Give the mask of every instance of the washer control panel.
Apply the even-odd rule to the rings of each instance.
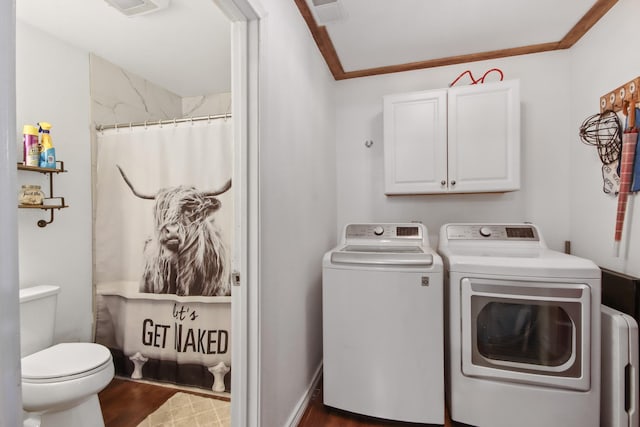
[[[397,239],[422,240],[423,236],[423,225],[419,224],[410,224],[350,224],[346,226],[345,236],[347,240],[352,239],[375,239],[379,240],[392,239]]]
[[[508,241],[512,240],[525,241],[539,241],[539,237],[536,228],[533,226],[524,224],[520,225],[512,225],[490,224],[486,225],[478,224],[454,224],[447,226],[446,232],[448,240],[499,240]]]

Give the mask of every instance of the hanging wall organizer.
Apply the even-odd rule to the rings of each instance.
[[[600,106],[601,112],[608,110],[612,110],[617,113],[621,111],[626,117],[626,124],[624,128],[622,148],[622,153],[620,161],[620,188],[618,196],[618,200],[616,220],[614,240],[614,255],[619,257],[619,251],[627,204],[628,197],[633,182],[635,157],[638,134],[638,130],[636,126],[636,105],[638,102],[638,90],[640,83],[640,77],[632,80],[612,91],[602,96],[600,100]]]
[[[65,202],[64,197],[55,197],[53,194],[53,174],[68,172],[64,168],[64,163],[58,160],[56,168],[45,168],[29,166],[26,166],[20,163],[17,164],[17,169],[25,171],[42,173],[49,176],[49,197],[45,197],[44,203],[40,205],[31,205],[19,204],[18,207],[23,208],[49,210],[50,214],[50,218],[48,221],[43,219],[39,220],[36,224],[40,227],[43,228],[54,221],[54,210],[58,210],[69,207]]]
[[[638,77],[606,94],[600,98],[600,111],[601,113],[607,110],[612,110],[616,112],[622,112],[625,104],[628,103],[634,102],[634,104],[638,102],[638,88],[640,85],[640,77]]]

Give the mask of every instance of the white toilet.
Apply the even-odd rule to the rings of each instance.
[[[58,293],[61,289],[56,286],[38,286],[20,289],[20,314],[22,381],[24,427],[105,427],[97,393],[106,387],[114,376],[114,368],[110,351],[102,345],[91,343],[63,343],[52,346]]]

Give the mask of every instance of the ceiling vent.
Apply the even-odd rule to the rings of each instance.
[[[318,25],[325,25],[328,23],[334,22],[345,18],[344,8],[339,0],[312,0],[313,8],[312,7],[313,13]]]
[[[104,0],[109,4],[125,15],[128,16],[147,14],[167,8],[170,0]]]

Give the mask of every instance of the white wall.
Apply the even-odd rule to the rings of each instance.
[[[260,88],[260,152],[259,157],[260,191],[260,275],[261,409],[260,420],[262,426],[282,426],[289,422],[299,400],[305,393],[322,358],[321,299],[321,257],[335,242],[336,186],[333,81],[294,2],[278,0],[262,0],[267,15],[261,23]]]
[[[570,128],[568,118],[570,92],[568,85],[570,66],[566,52],[561,51],[378,76],[337,82],[336,105],[337,182],[338,194],[337,218],[338,234],[348,222],[382,222],[421,221],[428,227],[432,246],[436,245],[440,226],[448,222],[529,221],[539,225],[550,247],[561,251],[569,235],[569,161]],[[521,88],[521,126],[522,160],[521,187],[519,191],[497,194],[394,196],[384,196],[383,126],[382,101],[383,95],[412,91],[445,88],[463,71],[470,69],[477,79],[494,66],[500,68],[506,79],[519,79]],[[499,74],[493,73],[487,76],[487,81],[499,80]],[[370,148],[365,147],[365,140],[374,140]],[[458,84],[469,84],[469,79],[461,79]]]
[[[63,160],[68,173],[54,175],[54,196],[64,196],[69,208],[54,212],[55,222],[41,229],[35,223],[40,219],[49,219],[49,212],[23,209],[18,212],[19,226],[19,271],[21,287],[43,284],[60,285],[55,341],[87,341],[91,339],[92,321],[91,172],[89,118],[89,58],[87,53],[71,47],[23,23],[18,22],[16,59],[17,123],[16,141],[21,141],[22,125],[46,121],[53,125],[51,133],[58,160]],[[48,182],[44,175],[21,171],[18,175],[19,184],[39,184],[48,193]]]
[[[619,258],[613,255],[613,246],[617,199],[602,193],[601,164],[594,149],[579,142],[578,129],[585,118],[599,112],[600,97],[640,75],[640,62],[635,49],[629,47],[638,34],[637,18],[640,14],[640,3],[633,0],[620,0],[590,31],[570,52],[572,70],[567,84],[571,89],[571,192],[570,197],[571,219],[570,229],[575,253],[592,259],[601,266],[640,277],[640,206],[636,196],[630,196]]]

